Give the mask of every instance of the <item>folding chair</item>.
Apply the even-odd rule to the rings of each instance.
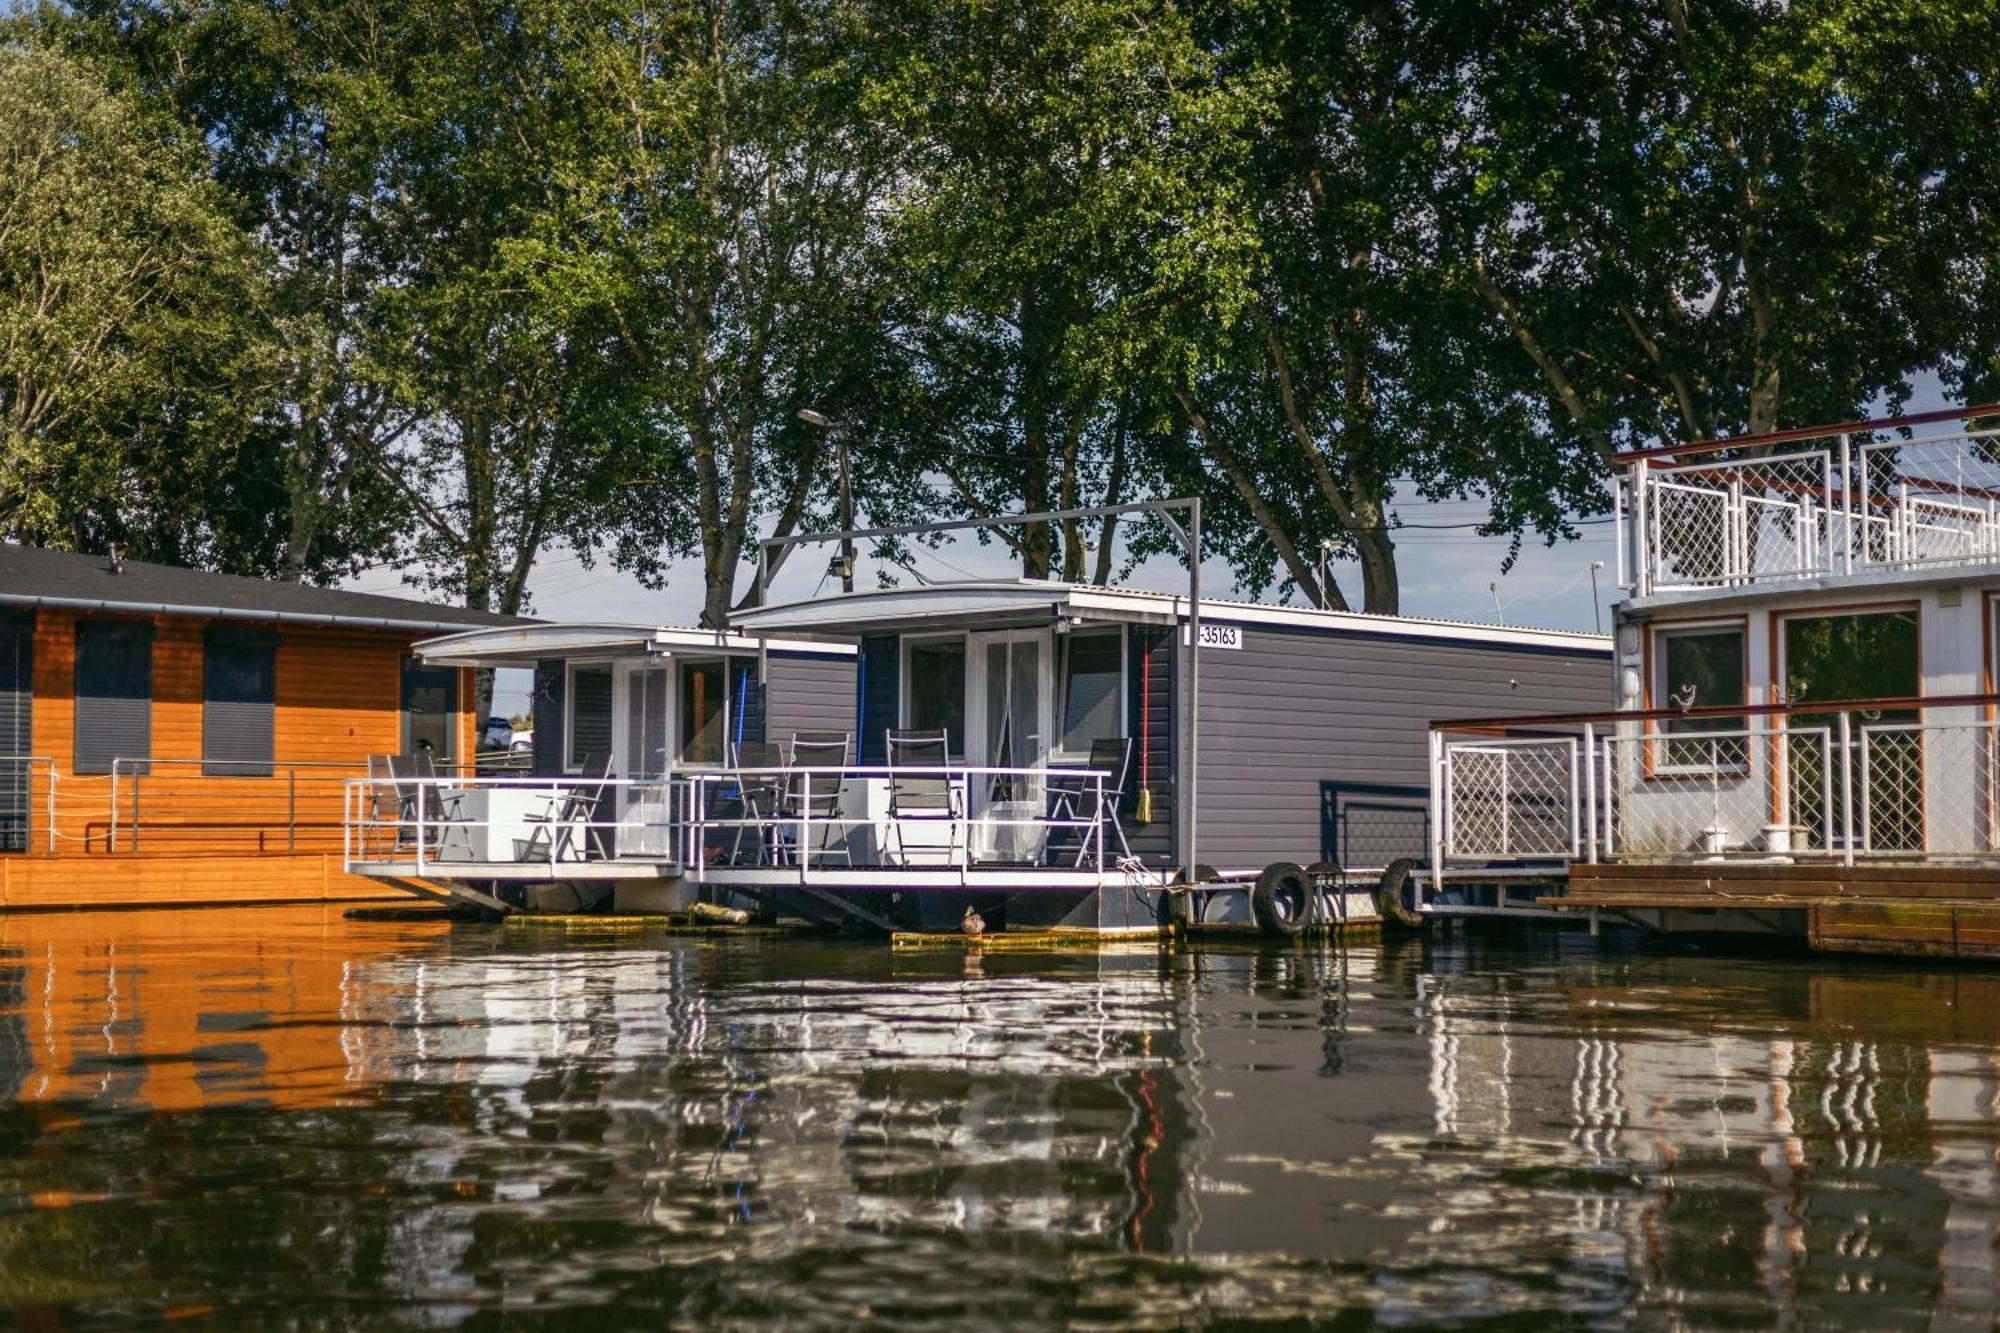
[[[1117,813],[1129,776],[1134,745],[1131,737],[1093,740],[1087,760],[1082,767],[1050,771],[1050,822],[1068,821],[1069,825],[1059,830],[1075,834],[1078,844],[1073,865],[1081,866],[1093,843],[1085,823],[1094,824],[1101,819],[1107,820],[1122,852],[1129,857],[1130,850]],[[1093,776],[1102,775],[1101,786]]]
[[[583,761],[583,774],[574,785],[566,788],[547,813],[527,816],[525,821],[537,826],[528,839],[517,844],[517,861],[539,860],[538,852],[551,848],[555,860],[606,860],[610,858],[598,813],[610,781],[612,760],[586,754]],[[584,847],[579,851],[575,844],[575,826],[578,822],[585,825]],[[597,769],[595,785],[589,785],[591,769]]]
[[[733,745],[734,754],[731,766],[735,772],[734,792],[740,808],[742,822],[737,824],[730,856],[730,864],[740,864],[744,834],[754,832],[757,840],[755,865],[762,865],[776,829],[769,821],[779,813],[788,786],[779,746],[766,742],[738,742]]]
[[[960,792],[951,779],[948,733],[942,730],[921,732],[888,730],[885,734],[887,762],[890,770],[888,812],[890,832],[896,843],[896,854],[900,857],[904,851],[901,826],[904,820],[950,821],[948,851],[956,862],[963,811],[960,807]]]
[[[849,765],[853,748],[852,732],[793,732],[787,768],[833,770],[810,774],[795,772],[787,776],[781,815],[789,823],[803,820],[818,827],[816,843],[809,851],[820,859],[839,857],[852,864],[852,855],[838,822],[844,773]],[[798,848],[797,852],[802,858],[808,849]],[[841,844],[832,844],[837,836]]]

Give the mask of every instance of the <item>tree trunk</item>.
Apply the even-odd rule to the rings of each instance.
[[[1209,422],[1185,390],[1175,389],[1174,395],[1188,421],[1202,441],[1207,454],[1225,473],[1284,565],[1295,585],[1311,604],[1337,610],[1348,610],[1349,606],[1337,585],[1330,578],[1322,588],[1308,562],[1304,560],[1287,532],[1234,452],[1210,427]]]

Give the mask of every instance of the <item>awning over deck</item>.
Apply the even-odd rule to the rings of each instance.
[[[761,646],[781,651],[789,645],[774,642],[763,644],[747,635],[695,629],[615,624],[556,623],[504,627],[454,634],[416,643],[414,652],[429,664],[460,667],[530,667],[544,659],[579,658],[755,655]],[[822,653],[843,651],[826,645],[800,643],[797,648]]]
[[[783,635],[812,640],[853,641],[870,634],[907,631],[931,626],[979,630],[1047,626],[1059,620],[1133,622],[1169,625],[1185,617],[1186,597],[1031,580],[996,580],[945,583],[839,594],[739,611],[732,618],[737,629],[747,635]]]

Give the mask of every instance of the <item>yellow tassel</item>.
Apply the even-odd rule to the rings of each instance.
[[[1143,825],[1152,823],[1152,796],[1149,788],[1142,787],[1138,795],[1134,818],[1136,823]]]

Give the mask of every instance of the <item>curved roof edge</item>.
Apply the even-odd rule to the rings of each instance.
[[[855,651],[852,645],[771,639],[693,628],[593,622],[548,622],[480,629],[426,639],[413,645],[413,651],[429,663],[471,666],[526,665],[547,658],[653,654],[657,656],[706,653],[754,654],[760,650],[807,653],[825,656],[848,656]]]
[[[1148,620],[1166,624],[1187,618],[1187,594],[1019,579],[964,581],[836,594],[744,610],[731,618],[743,635],[782,634],[825,639],[853,639],[866,632],[947,621],[974,624],[1032,617],[1045,606],[1049,618],[1065,614],[1090,618]],[[1610,654],[1613,639],[1607,634],[1406,616],[1391,616],[1202,597],[1202,619],[1224,623],[1280,625],[1334,632],[1507,644]]]

